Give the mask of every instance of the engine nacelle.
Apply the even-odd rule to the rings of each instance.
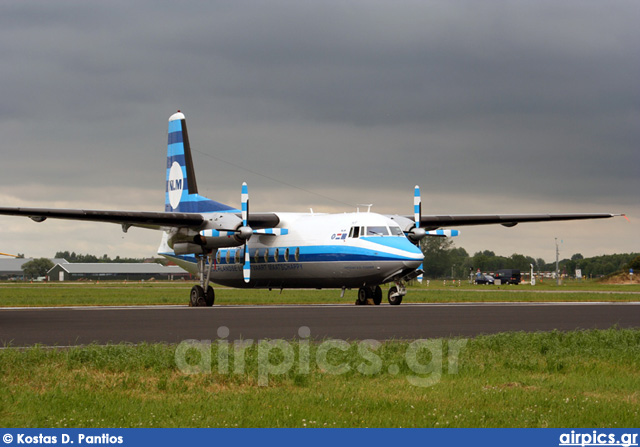
[[[243,245],[246,239],[242,239],[237,231],[203,230],[193,238],[193,242],[209,250],[214,249],[232,247]]]
[[[203,230],[196,230],[185,228],[174,229],[169,236],[168,241],[168,245],[173,249],[176,254],[200,254],[210,252],[219,248],[233,247],[242,245],[247,240],[242,238],[245,234],[239,231],[242,227],[242,221],[237,215],[230,213],[219,213],[210,216],[206,222]]]

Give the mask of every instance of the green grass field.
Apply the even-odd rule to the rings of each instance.
[[[176,345],[122,345],[59,349],[34,348],[0,350],[0,427],[423,427],[639,427],[640,415],[640,330],[612,329],[559,333],[509,333],[459,340],[431,341],[442,346],[442,369],[437,356],[423,349],[417,357],[409,355],[411,343],[388,341],[372,351],[378,360],[365,356],[354,342],[344,351],[333,348],[321,363],[322,342],[309,345],[309,372],[299,365],[307,348],[291,341],[294,357],[290,368],[268,375],[268,386],[259,386],[261,374],[260,347],[254,344],[241,356],[214,343],[204,351],[187,350],[182,357],[191,365],[203,365],[203,352],[211,352],[211,372],[187,375],[176,364]],[[265,361],[277,366],[285,358],[273,349]],[[432,386],[415,386],[410,378],[433,379]],[[333,375],[336,365],[349,371]],[[451,349],[458,343],[457,359]]]
[[[0,283],[0,306],[121,305],[174,304],[186,305],[192,284],[187,282],[149,282],[139,283],[99,282],[101,283]],[[577,282],[556,286],[554,282],[547,282],[533,286],[523,284],[516,286],[477,286],[461,282],[459,286],[449,281],[445,284],[441,281],[431,281],[429,286],[424,285],[411,287],[403,302],[437,302],[530,301],[637,301],[640,297],[640,285],[606,285],[593,281]],[[344,298],[340,298],[340,289],[315,290],[272,290],[252,289],[248,290],[216,287],[216,305],[238,304],[351,303],[355,302],[356,290],[347,291]]]
[[[56,349],[41,347],[0,349],[0,427],[481,427],[638,427],[640,402],[640,329],[612,329],[601,331],[501,334],[465,339],[428,341],[442,351],[412,350],[413,342],[387,341],[374,350],[352,343],[339,349],[322,350],[330,341],[310,343],[307,347],[291,340],[293,358],[283,356],[284,350],[272,349],[262,358],[260,345],[249,346],[243,354],[214,342],[203,351],[193,349],[181,351],[175,344],[93,346]],[[48,284],[0,283],[0,306],[126,305],[143,304],[185,304],[191,284],[182,282],[110,283],[111,282]],[[435,283],[411,288],[404,302],[501,301],[638,301],[640,286],[604,285],[594,282],[561,285],[548,284],[495,287]],[[350,291],[341,299],[339,290],[245,290],[217,288],[216,304],[353,303],[356,291]],[[206,368],[199,374],[186,374],[184,364]],[[454,346],[464,347],[455,356]],[[282,370],[276,368],[290,360]],[[336,368],[347,370],[336,374]]]

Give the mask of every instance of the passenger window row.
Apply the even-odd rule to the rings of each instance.
[[[250,250],[250,254],[253,263],[286,262],[292,261],[299,262],[300,258],[300,248],[296,246],[295,251],[288,247],[283,249],[279,248],[272,249],[268,248],[256,249]],[[244,249],[240,248],[233,249],[226,249],[218,250],[216,256],[216,264],[242,264],[244,260]]]

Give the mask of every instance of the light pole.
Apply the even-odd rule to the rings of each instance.
[[[557,238],[555,238],[556,252],[556,278],[557,284],[559,287],[560,283],[559,264],[559,249],[558,242]]]

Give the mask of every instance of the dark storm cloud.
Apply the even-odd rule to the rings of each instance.
[[[45,201],[50,184],[72,189],[78,198],[92,199],[100,188],[119,186],[151,191],[162,188],[167,117],[180,107],[186,113],[198,168],[200,186],[236,200],[238,183],[248,179],[254,190],[273,201],[278,180],[310,190],[338,192],[346,203],[379,202],[383,190],[410,195],[414,183],[435,194],[505,195],[563,204],[569,201],[637,205],[640,128],[640,50],[640,4],[634,1],[513,2],[509,1],[297,2],[96,2],[9,2],[0,5],[0,83],[4,95],[0,104],[0,127],[4,144],[0,183],[15,196],[17,185],[40,186]],[[307,203],[318,199],[293,189],[293,201]],[[484,207],[459,211],[488,212]],[[392,209],[394,200],[379,204]]]

